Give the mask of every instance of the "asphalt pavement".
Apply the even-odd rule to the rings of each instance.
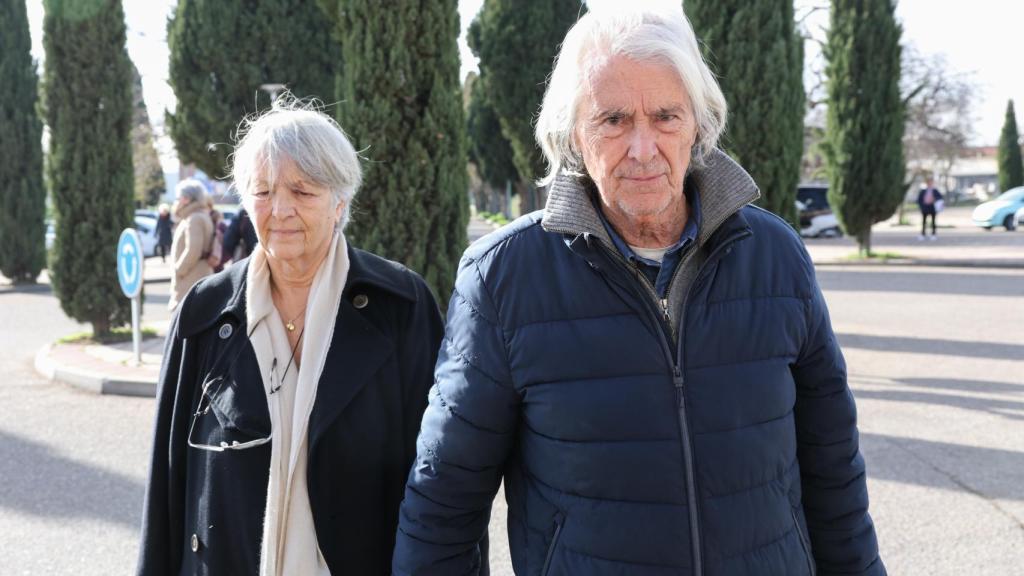
[[[1012,576],[1024,574],[1024,362],[1024,267],[1014,263],[1024,256],[1024,232],[982,232],[957,223],[955,212],[946,221],[956,227],[940,229],[938,241],[917,241],[915,228],[876,226],[876,250],[912,252],[906,265],[851,265],[846,256],[853,250],[849,239],[808,241],[848,365],[851,386],[858,401],[862,446],[867,461],[872,512],[890,575],[951,575]],[[27,289],[0,286],[0,411],[0,574],[131,574],[137,550],[138,526],[148,458],[153,411],[153,399],[96,394],[44,378],[33,367],[39,349],[68,333],[88,329],[66,318],[46,285]],[[492,574],[511,575],[504,526],[504,501],[499,494],[492,517]],[[166,282],[148,284],[144,321],[166,325]],[[970,255],[1000,263],[983,267],[969,266]]]

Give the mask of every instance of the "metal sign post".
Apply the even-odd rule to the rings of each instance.
[[[132,322],[133,352],[136,365],[141,365],[141,330],[140,325],[141,307],[140,296],[143,284],[143,275],[144,257],[140,238],[136,230],[132,228],[127,228],[121,234],[117,249],[117,270],[119,283],[124,295],[132,300]]]

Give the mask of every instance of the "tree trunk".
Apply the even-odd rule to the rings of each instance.
[[[105,316],[96,316],[91,322],[93,329],[93,336],[95,340],[100,340],[110,335],[111,331],[111,324],[109,318]]]
[[[869,229],[858,234],[857,239],[860,256],[868,258],[872,257],[871,244],[871,230]]]

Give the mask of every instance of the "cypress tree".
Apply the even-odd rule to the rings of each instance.
[[[846,232],[856,238],[862,255],[871,255],[871,226],[891,216],[904,198],[904,158],[902,144],[905,112],[899,86],[901,71],[901,26],[896,22],[894,0],[833,0],[831,7],[831,24],[825,47],[828,105],[824,150],[830,177],[829,202]]]
[[[802,78],[803,68],[803,39],[795,29],[793,0],[688,0],[685,7],[697,33],[704,43],[705,54],[718,76],[729,107],[729,125],[722,141],[723,148],[751,173],[762,191],[761,206],[796,224],[795,200],[803,148],[803,124],[805,101]]]
[[[1000,137],[998,149],[998,184],[1000,192],[1024,185],[1024,165],[1022,159],[1019,134],[1015,115],[1013,99],[1008,102],[1005,118]]]
[[[420,273],[445,303],[453,288],[458,262],[467,242],[468,196],[465,124],[459,75],[460,66],[457,39],[460,31],[456,0],[419,1],[394,0],[383,10],[377,0],[321,0],[332,20],[342,44],[344,66],[339,85],[338,121],[366,158],[363,187],[356,199],[348,234],[360,247],[401,262]]]
[[[45,55],[44,102],[50,134],[47,170],[56,212],[56,240],[50,268],[54,289],[64,311],[74,319],[92,324],[95,336],[107,335],[112,325],[121,325],[130,318],[129,301],[120,291],[116,275],[116,246],[121,230],[132,225],[133,171],[130,134],[132,117],[131,66],[125,46],[126,31],[121,0],[45,0],[44,39]]]
[[[31,42],[24,0],[0,0],[0,70],[0,158],[0,273],[15,282],[33,282],[45,264],[44,242],[45,190],[43,184],[43,167],[41,142],[42,124],[36,112],[37,96],[37,78],[35,66],[30,54]]]
[[[132,129],[131,133],[133,152],[134,190],[135,201],[141,205],[155,205],[167,189],[162,166],[156,149],[152,127],[143,95],[142,78],[133,63],[132,70]]]
[[[487,97],[483,85],[483,78],[478,78],[474,83],[470,92],[470,99],[467,120],[467,129],[469,144],[469,161],[476,165],[481,178],[490,189],[503,192],[508,182],[516,183],[520,179],[514,163],[511,145],[502,133],[499,119]]]
[[[580,0],[484,0],[483,7],[471,26],[468,37],[471,47],[479,59],[480,72],[487,98],[497,115],[505,137],[511,145],[515,167],[525,182],[527,193],[522,202],[523,212],[543,208],[543,198],[535,192],[533,182],[544,174],[545,161],[534,135],[534,121],[543,98],[546,82],[552,70],[554,58],[567,31],[578,19],[585,6]]]
[[[218,178],[225,175],[237,126],[246,115],[269,107],[270,95],[259,88],[265,84],[284,84],[298,98],[315,97],[328,103],[334,95],[336,76],[340,64],[340,48],[330,35],[330,25],[314,2],[306,0],[178,0],[174,18],[168,22],[169,68],[170,82],[177,99],[176,112],[167,114],[167,124],[180,158],[195,165],[212,177]]]

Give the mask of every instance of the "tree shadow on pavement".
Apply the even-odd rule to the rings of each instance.
[[[975,358],[1006,360],[1024,360],[1024,345],[1015,344],[950,340],[896,336],[885,336],[845,333],[838,333],[837,336],[843,349],[851,348],[890,352],[937,354],[945,356],[961,356]],[[1020,376],[1024,383],[1024,373]]]
[[[1011,296],[1024,296],[1024,282],[1012,282],[1007,280],[1013,276],[980,273],[974,270],[968,270],[957,272],[933,272],[854,270],[847,268],[835,269],[817,268],[816,275],[820,286],[824,291],[885,292],[903,292],[921,294],[923,298],[931,294],[1004,297]]]
[[[974,393],[1024,395],[1024,381],[1017,383],[1013,383],[941,378],[897,378],[892,380],[902,385],[931,389],[958,391]]]
[[[144,488],[143,484],[123,475],[73,460],[59,454],[51,447],[0,430],[0,506],[0,510],[15,511],[48,518],[91,518],[136,529],[140,526]]]
[[[971,410],[991,414],[1013,420],[1024,422],[1024,402],[962,395],[899,390],[867,390],[859,389],[854,391],[854,395],[858,400],[865,399],[910,403],[918,405],[929,404]]]
[[[1024,501],[1024,452],[932,441],[913,438],[864,433],[860,435],[862,449],[866,456],[869,478],[887,480],[922,486],[973,493],[987,500],[1000,499]]]
[[[0,296],[6,295],[21,294],[46,295],[48,296],[52,295],[52,287],[47,284],[32,284],[30,285],[6,285],[0,286]]]
[[[144,305],[162,305],[166,306],[168,303],[170,298],[169,294],[150,294],[146,293],[144,300]]]

